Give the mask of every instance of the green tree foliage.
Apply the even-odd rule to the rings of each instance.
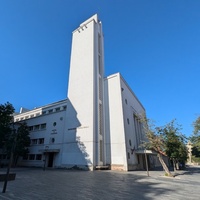
[[[11,125],[13,122],[13,117],[14,109],[12,105],[8,102],[3,105],[4,104],[0,104],[0,149],[3,149],[5,145],[9,139],[12,133],[12,129]]]
[[[180,162],[180,163],[184,163],[187,161],[188,151],[187,153],[187,148],[185,144],[186,143],[186,139],[184,135],[180,133],[181,128],[180,127],[176,122],[177,121],[173,120],[171,122],[166,125],[162,128],[161,129],[161,134],[163,135],[165,146],[165,152],[168,157],[172,160],[177,163]]]
[[[28,148],[30,145],[30,141],[29,132],[28,125],[27,127],[26,123],[22,123],[18,128],[16,134],[16,144],[14,152],[14,163],[16,166],[19,156],[25,156],[28,152],[29,154],[29,150]]]
[[[16,165],[19,156],[23,156],[29,152],[28,149],[30,145],[30,140],[28,127],[25,122],[23,123],[14,123],[13,119],[14,109],[12,105],[13,104],[7,103],[4,105],[0,105],[0,149],[2,150],[9,155],[11,154],[11,151],[14,155],[14,162]]]
[[[200,135],[200,115],[195,121],[193,124],[194,130],[194,134],[196,135]]]
[[[163,156],[166,154],[164,153],[165,147],[165,143],[163,135],[160,128],[156,127],[155,126],[152,122],[152,121],[146,118],[146,117],[142,117],[140,118],[143,125],[143,130],[145,131],[146,137],[147,140],[143,143],[143,146],[147,149],[152,150],[158,153],[157,154],[157,155],[162,166],[165,171],[165,172],[169,177],[173,177],[173,176],[169,170],[166,164],[163,159]]]
[[[146,134],[147,140],[144,144],[147,149],[150,149],[155,151],[158,153],[158,157],[164,169],[168,176],[172,176],[162,157],[164,155],[168,156],[169,158],[174,160],[176,162],[185,162],[187,159],[187,148],[185,144],[185,137],[180,133],[179,132],[180,128],[176,123],[175,125],[175,120],[173,120],[169,123],[166,125],[162,127],[157,127],[147,119],[144,119],[143,122],[144,130]]]
[[[194,158],[200,158],[200,116],[194,121],[193,125],[193,129],[194,128],[192,137],[190,139],[192,143],[193,146],[192,151],[193,158],[194,162],[195,160],[199,160]]]

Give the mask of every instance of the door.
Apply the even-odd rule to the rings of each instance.
[[[53,165],[54,153],[49,153],[48,163],[48,167],[53,167]]]

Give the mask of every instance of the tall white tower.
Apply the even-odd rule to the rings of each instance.
[[[68,127],[68,131],[74,132],[70,134],[75,134],[80,148],[80,156],[77,151],[76,158],[76,165],[88,164],[91,170],[96,166],[100,166],[105,164],[104,135],[104,109],[103,96],[104,90],[103,86],[104,66],[104,55],[102,25],[98,18],[97,14],[96,14],[84,22],[73,32],[70,67],[68,94],[70,105],[68,106],[69,112],[73,114],[70,117],[70,123],[71,127]],[[86,159],[83,159],[84,155]]]

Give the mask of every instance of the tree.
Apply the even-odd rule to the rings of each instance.
[[[193,134],[190,139],[192,143],[193,149],[192,147],[192,151],[193,159],[196,161],[200,160],[200,115],[193,123],[193,129],[194,127]]]
[[[161,135],[161,131],[160,128],[156,127],[155,126],[150,120],[145,117],[140,117],[147,140],[145,142],[144,140],[143,146],[146,148],[154,151],[157,152],[157,155],[160,162],[167,175],[167,176],[172,177],[174,177],[173,176],[169,170],[166,164],[163,159],[163,155],[167,155],[164,153],[165,147],[165,143],[164,138],[162,133]]]
[[[162,128],[161,129],[161,134],[163,135],[165,143],[165,152],[168,157],[173,161],[174,169],[179,169],[179,163],[183,164],[184,166],[188,156],[187,148],[185,144],[185,141],[186,139],[184,135],[180,133],[180,127],[178,124],[177,125],[175,120],[172,120],[171,122],[166,125]]]
[[[175,120],[173,120],[169,123],[166,125],[162,127],[155,127],[155,125],[151,123],[149,119],[144,118],[143,123],[143,127],[146,134],[147,140],[144,144],[146,148],[156,151],[158,153],[158,157],[161,164],[167,175],[172,177],[173,176],[170,172],[166,164],[163,159],[163,155],[167,156],[175,162],[173,163],[180,162],[185,162],[187,159],[187,150],[186,146],[184,142],[184,136],[179,133],[180,128],[176,125],[175,124]]]
[[[193,124],[194,130],[194,134],[196,135],[200,135],[200,116],[198,117],[197,118],[194,122]]]
[[[28,152],[29,154],[29,150],[28,148],[30,145],[30,141],[29,130],[27,125],[25,122],[21,124],[20,125],[17,130],[16,137],[16,145],[14,151],[14,165],[16,165],[18,160],[19,156],[25,156]]]
[[[14,162],[16,165],[19,156],[24,156],[27,152],[28,154],[28,148],[30,145],[30,140],[28,127],[25,122],[23,123],[14,123],[13,117],[14,111],[12,104],[8,103],[4,104],[6,105],[0,105],[0,150],[7,154],[8,155],[14,154],[15,162]]]
[[[12,129],[11,124],[13,123],[13,119],[14,107],[8,102],[3,105],[4,104],[0,104],[0,149],[3,149],[6,143],[9,139],[11,134],[12,134]]]

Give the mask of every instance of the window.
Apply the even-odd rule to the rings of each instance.
[[[37,144],[37,139],[32,139],[31,142],[31,144]]]
[[[98,34],[98,51],[100,55],[101,53],[101,36],[102,35]]]
[[[36,160],[42,160],[42,154],[36,154]]]
[[[53,109],[51,109],[47,112],[52,113],[53,111]]]
[[[130,159],[130,153],[128,151],[128,159]]]
[[[101,76],[101,56],[99,54],[98,59],[98,63],[99,73]]]
[[[55,109],[56,112],[60,111],[60,107],[59,107]]]
[[[30,116],[26,116],[25,119],[28,119],[29,117]]]
[[[34,114],[33,114],[29,116],[32,117],[30,118],[34,117]]]
[[[125,99],[125,103],[127,104],[127,99]]]
[[[42,124],[41,125],[41,129],[46,129],[46,123]]]
[[[63,106],[63,110],[66,110],[67,108],[67,106]]]
[[[46,111],[42,111],[42,115],[45,115],[46,113]]]
[[[132,144],[130,138],[129,140],[129,144],[131,147]]]
[[[127,118],[127,122],[129,125],[129,118]]]
[[[56,122],[55,123],[54,121],[53,126],[56,126]]]
[[[33,131],[33,126],[29,126],[29,131]]]
[[[101,139],[100,142],[100,161],[103,161],[103,143]]]
[[[29,156],[29,160],[35,160],[35,154],[30,154]]]
[[[23,120],[24,118],[25,117],[21,117],[20,120]]]
[[[35,125],[34,128],[34,130],[39,130],[40,126],[41,125]]]
[[[54,143],[55,142],[55,138],[50,138],[50,144]]]
[[[39,138],[38,143],[39,144],[44,144],[44,138]]]
[[[36,113],[36,116],[39,116],[40,114],[41,113]]]

